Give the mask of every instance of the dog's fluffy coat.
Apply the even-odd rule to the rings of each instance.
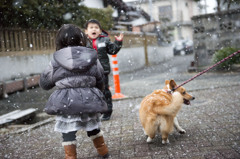
[[[159,130],[162,135],[162,143],[164,144],[169,142],[168,137],[169,133],[173,130],[173,125],[177,129],[179,133],[185,133],[185,130],[180,127],[177,120],[176,116],[180,109],[182,104],[190,104],[189,100],[193,100],[195,98],[185,92],[187,91],[182,87],[177,88],[174,92],[170,93],[169,92],[173,89],[177,87],[177,86],[174,80],[166,80],[164,89],[160,90],[156,90],[152,93],[148,95],[142,100],[140,109],[139,110],[139,114],[141,123],[144,129],[144,133],[148,136],[147,142],[151,142],[152,140],[155,136]]]

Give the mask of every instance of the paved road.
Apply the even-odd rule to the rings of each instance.
[[[138,117],[138,110],[142,97],[156,89],[162,88],[165,79],[175,79],[179,84],[197,73],[188,73],[186,69],[192,56],[180,56],[165,63],[150,67],[131,73],[121,75],[121,83],[122,93],[128,96],[129,99],[114,101],[114,111],[111,121],[104,121],[102,129],[110,151],[111,158],[116,159],[123,159],[128,158],[135,159],[186,158],[202,159],[223,158],[240,158],[240,97],[240,72],[212,72],[205,74],[189,83],[184,86],[190,93],[196,97],[191,106],[183,106],[178,116],[181,126],[188,132],[182,136],[175,131],[169,136],[170,143],[166,145],[161,145],[161,135],[157,136],[152,144],[147,144]],[[19,134],[0,134],[0,158],[22,159],[63,158],[64,152],[61,143],[61,135],[53,131],[54,121],[33,129],[30,129]],[[27,92],[22,92],[12,95],[5,103],[12,103],[22,106],[30,106],[39,105],[45,102],[49,93],[44,92],[39,89],[34,89]],[[87,136],[85,132],[79,131],[77,136],[78,158],[90,158],[88,159],[98,158],[95,150],[91,141]]]

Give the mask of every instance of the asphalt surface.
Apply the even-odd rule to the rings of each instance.
[[[169,61],[161,64],[144,68],[140,70],[125,74],[120,73],[121,91],[128,98],[114,101],[114,109],[112,117],[109,121],[102,122],[102,128],[106,142],[109,148],[110,158],[117,159],[154,159],[167,158],[171,159],[180,158],[209,159],[216,158],[223,159],[227,158],[235,159],[240,158],[240,71],[236,71],[232,72],[228,71],[224,72],[209,72],[184,85],[188,92],[196,97],[189,107],[184,104],[178,115],[180,125],[186,130],[186,134],[181,135],[177,131],[173,131],[169,138],[170,143],[165,145],[161,144],[161,136],[158,134],[151,144],[146,143],[147,138],[143,132],[142,127],[139,121],[138,112],[142,98],[156,89],[162,89],[165,79],[175,79],[178,85],[192,77],[198,73],[188,73],[187,70],[188,65],[192,59],[192,55],[175,57]],[[6,133],[0,133],[0,158],[19,159],[57,159],[64,158],[64,151],[61,145],[61,134],[53,131],[54,123],[53,117],[44,122],[30,125],[18,126],[11,126],[12,129],[4,128]],[[25,92],[21,92],[10,95],[8,99],[4,99],[0,100],[0,105],[5,112],[18,108],[37,107],[41,111],[51,91],[44,91],[38,88]],[[79,159],[86,158],[99,158],[93,144],[84,131],[79,131],[77,135],[77,153]],[[110,83],[113,83],[111,78]]]

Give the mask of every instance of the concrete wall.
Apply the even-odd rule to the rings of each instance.
[[[0,71],[0,81],[5,81],[13,79],[22,78],[31,75],[35,74],[39,74],[45,69],[52,57],[52,54],[45,54],[43,55],[39,55],[17,56],[12,56],[0,57],[1,68]],[[120,72],[124,72],[133,71],[137,69],[139,69],[145,66],[145,58],[144,47],[136,47],[132,48],[122,48],[118,54],[118,64]],[[148,46],[148,54],[149,64],[156,64],[161,62],[172,57],[173,56],[173,52],[171,47]],[[111,55],[110,58],[111,60]]]
[[[44,54],[40,55],[36,55],[14,56],[6,56],[0,57],[1,68],[0,71],[0,98],[3,97],[7,98],[9,93],[13,93],[19,91],[26,90],[33,87],[38,86],[38,82],[40,77],[39,75],[47,66],[52,58],[52,54]],[[117,58],[118,60],[118,67],[120,73],[129,72],[143,68],[146,64],[145,50],[143,46],[141,47],[134,47],[122,48],[118,54]],[[149,45],[147,48],[148,65],[158,64],[173,57],[173,51],[172,47],[162,47]],[[110,60],[111,62],[111,56],[109,56]]]
[[[133,48],[122,48],[117,55],[119,71],[120,72],[124,73],[125,72],[130,72],[139,69],[143,68],[145,65],[145,58],[144,47],[135,47]],[[147,48],[148,54],[148,59],[149,65],[159,64],[160,63],[164,61],[173,57],[173,51],[172,47],[166,47],[152,46],[148,46],[148,50]],[[110,58],[111,60],[111,55]]]
[[[33,74],[40,74],[44,68],[48,65],[49,62],[52,57],[52,54],[46,54],[44,55],[35,55],[15,56],[6,56],[0,57],[0,62],[1,66],[0,73],[0,81],[4,81],[12,79],[20,78]]]
[[[51,45],[51,47],[47,47],[48,45],[41,47],[30,48],[26,47],[19,50],[20,47],[14,47],[16,42],[13,36],[8,36],[12,38],[6,38],[4,42],[1,42],[0,53],[0,62],[1,66],[0,73],[0,83],[5,81],[18,79],[27,77],[36,74],[40,74],[43,70],[48,64],[52,57],[52,53],[54,52],[55,45]],[[148,47],[149,59],[150,65],[152,61],[151,54],[156,54],[156,56],[160,56],[160,53],[162,49],[161,47],[158,47],[157,42],[158,43],[156,34],[150,33],[140,33],[124,32],[124,36],[123,47],[120,52],[119,59],[120,57],[119,65],[122,72],[131,70],[138,69],[144,66],[145,62],[144,46]],[[115,41],[114,35],[119,35],[120,32],[110,32],[111,41]],[[55,39],[49,39],[51,40],[45,38],[44,44],[49,43],[55,44]],[[7,30],[7,33],[17,34],[20,30],[9,29],[11,30]],[[55,31],[47,33],[46,37],[54,37]],[[25,35],[32,35],[32,30],[24,30]],[[152,58],[158,61],[153,61],[155,64],[165,58],[163,57],[158,59]],[[33,42],[29,38],[28,43],[32,44]],[[4,29],[4,34],[6,31]],[[38,33],[35,34],[38,35]]]

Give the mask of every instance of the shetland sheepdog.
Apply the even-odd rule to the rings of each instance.
[[[174,126],[178,132],[182,134],[186,133],[186,132],[179,124],[176,116],[179,111],[180,110],[183,103],[187,105],[189,105],[191,100],[195,99],[195,98],[186,92],[185,88],[181,87],[175,89],[177,86],[174,80],[166,80],[165,85],[163,89],[156,90],[150,94],[143,98],[139,112],[140,121],[144,129],[144,133],[148,136],[147,141],[148,143],[152,141],[156,134],[156,133],[160,132],[162,137],[162,143],[164,144],[169,143],[168,137],[169,133],[171,133],[173,129]]]

